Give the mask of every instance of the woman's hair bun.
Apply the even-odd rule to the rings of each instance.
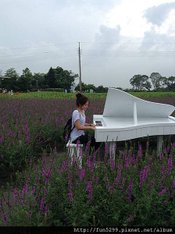
[[[90,100],[85,96],[79,92],[76,94],[76,105],[78,106],[82,105],[81,106],[83,105],[88,101]]]

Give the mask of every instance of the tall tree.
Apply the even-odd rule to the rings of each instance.
[[[87,86],[87,85],[83,82],[81,84],[83,93],[85,90],[86,92]],[[80,84],[78,84],[75,88],[76,91],[79,91],[80,89]]]
[[[53,88],[60,88],[65,89],[69,91],[74,83],[75,78],[79,75],[75,74],[73,74],[72,71],[68,71],[58,66],[58,67],[54,68],[56,69],[50,68],[49,71],[46,76],[46,82],[48,86],[48,87]]]
[[[143,75],[141,76],[142,82],[142,86],[144,90],[145,87],[146,90],[150,90],[151,88],[151,84],[149,80],[149,77],[147,75]]]
[[[157,72],[152,72],[154,73],[151,73],[150,77],[154,90],[156,90],[160,88],[161,87],[161,83],[162,79],[161,80],[162,76]]]
[[[169,76],[171,77],[167,78],[166,83],[168,89],[171,90],[175,90],[175,77],[173,76]]]
[[[77,74],[73,74],[72,71],[64,70],[60,67],[58,67],[60,66],[56,67],[55,71],[56,77],[57,86],[60,88],[66,89],[66,90],[70,91],[71,88],[74,84],[75,78],[79,76]]]
[[[51,67],[46,75],[46,84],[47,84],[49,88],[56,88],[57,86],[55,74],[55,70]]]
[[[18,73],[16,72],[15,68],[10,68],[7,70],[6,71],[4,75],[4,78],[2,83],[2,87],[8,90],[15,90],[17,89],[17,85],[16,83],[19,77]]]
[[[22,73],[22,74],[19,79],[18,81],[18,85],[20,89],[20,90],[27,91],[32,89],[32,81],[33,77],[32,73],[29,68],[25,68]]]
[[[32,87],[36,88],[34,89],[46,88],[47,87],[45,78],[45,74],[43,73],[34,73],[32,83]]]
[[[151,88],[151,84],[148,79],[150,78],[146,75],[142,75],[138,74],[136,75],[135,75],[130,79],[130,83],[133,87],[133,89],[138,90],[145,90],[143,89],[150,90]]]

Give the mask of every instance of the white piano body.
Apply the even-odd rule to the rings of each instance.
[[[93,121],[96,126],[95,134],[95,138],[97,142],[110,142],[123,141],[149,136],[158,136],[158,151],[160,151],[162,146],[163,135],[170,135],[175,134],[175,118],[172,116],[170,116],[175,109],[175,107],[171,105],[152,102],[141,99],[131,95],[121,90],[113,88],[109,88],[108,91],[104,108],[103,115],[93,115]]]

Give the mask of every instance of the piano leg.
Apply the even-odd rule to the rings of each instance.
[[[157,136],[157,155],[159,156],[162,151],[163,141],[163,136],[161,135],[162,136]]]
[[[116,142],[109,142],[109,151],[110,159],[111,159],[115,160],[116,148]]]

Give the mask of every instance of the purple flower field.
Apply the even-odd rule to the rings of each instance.
[[[1,180],[3,177],[3,173],[15,174],[15,179],[13,183],[9,183],[2,187],[0,193],[0,226],[101,226],[151,226],[155,227],[166,226],[175,226],[175,143],[172,141],[167,141],[161,154],[157,156],[154,150],[150,147],[151,143],[148,138],[144,147],[140,141],[127,145],[116,144],[117,151],[115,161],[109,158],[108,145],[105,143],[102,149],[103,158],[99,158],[99,153],[93,153],[89,155],[88,145],[82,153],[83,164],[81,169],[75,159],[72,166],[65,151],[61,153],[56,151],[56,146],[63,146],[63,142],[60,137],[61,131],[66,121],[74,108],[74,99],[0,99],[0,150]],[[93,114],[101,114],[103,111],[104,99],[97,99],[92,101],[87,115],[88,121],[92,121]]]
[[[67,119],[71,116],[72,111],[75,107],[74,99],[0,99],[0,159],[2,163],[1,168],[2,171],[6,171],[7,168],[10,172],[21,168],[25,163],[25,161],[33,157],[40,157],[37,154],[42,152],[42,148],[47,147],[54,148],[56,145],[59,149],[63,147],[63,141],[61,138],[61,132],[65,124]],[[87,120],[92,122],[92,113],[99,113],[103,110],[104,100],[100,100],[92,103],[88,113],[87,114]]]

